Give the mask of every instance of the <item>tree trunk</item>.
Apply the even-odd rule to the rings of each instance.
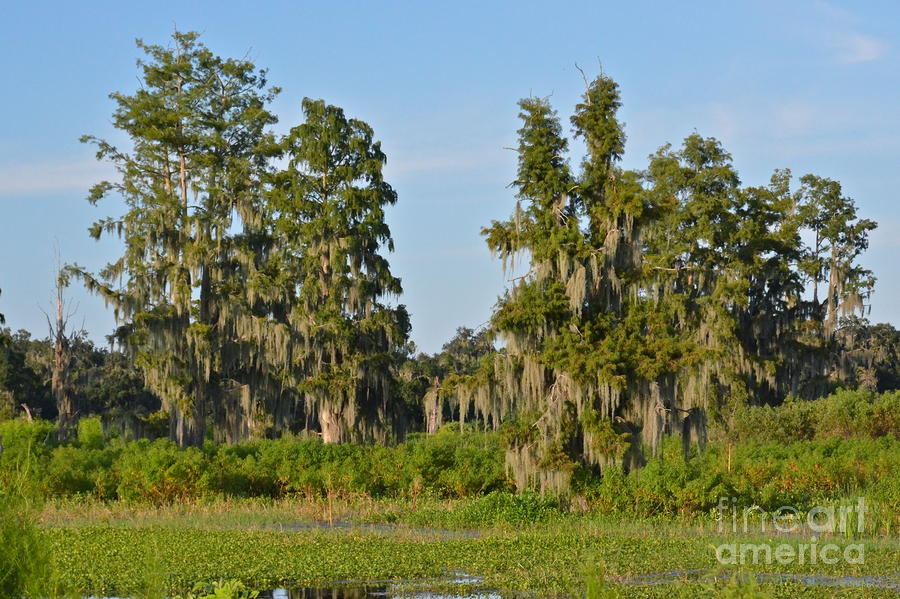
[[[319,409],[319,420],[322,437],[324,443],[341,443],[346,441],[346,431],[341,416],[342,410],[338,409],[330,403],[327,403]]]
[[[439,391],[439,378],[435,377],[431,387],[425,396],[424,408],[426,415],[426,431],[428,435],[436,433],[442,422],[442,403]]]
[[[74,419],[74,411],[71,399],[66,385],[67,351],[64,341],[58,338],[54,348],[54,361],[51,384],[52,392],[58,412],[57,421],[57,436],[59,441],[65,441],[69,437]]]
[[[831,263],[829,275],[829,282],[827,302],[826,331],[826,338],[831,339],[837,327],[838,296],[840,288],[837,251],[833,243],[832,248]]]
[[[70,352],[70,342],[66,332],[66,319],[64,314],[63,281],[58,275],[57,284],[56,311],[56,318],[55,331],[52,326],[50,330],[54,333],[53,364],[51,378],[51,390],[58,411],[57,422],[57,436],[59,441],[66,441],[70,434],[74,419],[74,409],[69,392],[68,377],[68,372],[71,359]]]

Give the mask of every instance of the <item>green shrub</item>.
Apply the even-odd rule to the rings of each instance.
[[[42,558],[43,554],[39,534],[34,522],[32,513],[19,502],[3,494],[0,494],[0,597],[16,598],[25,596],[45,573],[46,565]]]
[[[55,445],[55,426],[50,422],[41,420],[29,421],[22,419],[14,419],[0,422],[0,443],[3,449],[0,453],[0,468],[11,465],[27,456],[36,459],[46,456]]]
[[[100,418],[84,418],[78,421],[77,432],[77,441],[79,446],[88,449],[101,449],[104,444],[104,435],[102,423]]]
[[[492,492],[465,505],[454,513],[454,519],[458,524],[472,527],[501,524],[523,525],[544,522],[559,517],[562,512],[556,500],[530,492],[523,492],[516,494],[505,492]]]
[[[423,526],[457,529],[504,525],[520,526],[550,521],[564,514],[556,499],[539,495],[530,491],[515,493],[495,491],[463,503],[452,509],[430,508],[410,513],[404,518],[411,523]]]
[[[248,589],[244,584],[239,581],[219,581],[211,585],[207,585],[199,584],[194,587],[193,591],[185,595],[176,595],[174,599],[255,599],[259,596],[259,592]]]
[[[812,401],[806,401],[789,398],[781,406],[743,407],[736,412],[730,430],[719,435],[739,443],[749,441],[775,441],[784,444],[816,439],[869,437],[900,436],[900,392],[885,393],[880,395],[864,390],[846,390],[842,389],[824,398]]]
[[[505,472],[503,451],[497,436],[478,433],[457,433],[446,427],[433,435],[414,435],[403,445],[408,463],[410,484],[418,478],[422,488],[439,497],[468,497],[501,490],[511,490],[511,484]]]
[[[14,472],[26,458],[34,463],[28,474],[28,485],[49,497],[88,496],[103,500],[123,500],[161,504],[218,496],[279,498],[294,495],[310,497],[432,498],[441,499],[479,498],[459,520],[516,521],[511,514],[526,507],[503,504],[514,487],[506,474],[502,442],[498,433],[459,432],[454,424],[433,435],[415,434],[397,446],[323,444],[320,440],[289,437],[227,445],[206,444],[202,449],[181,449],[166,440],[126,442],[116,438],[104,443],[99,420],[82,419],[75,443],[57,445],[52,422],[0,421],[0,474]],[[585,466],[574,469],[575,492],[585,497],[589,505],[604,512],[646,516],[704,514],[715,508],[721,497],[736,497],[744,506],[755,505],[768,509],[790,504],[800,509],[839,498],[865,494],[887,506],[900,507],[900,491],[894,471],[900,446],[896,428],[900,415],[900,393],[873,394],[865,391],[842,391],[814,402],[789,401],[781,406],[738,410],[730,435],[686,456],[681,442],[668,438],[642,468],[626,473],[616,466],[603,469],[603,477]]]
[[[62,446],[54,449],[46,466],[43,483],[46,494],[55,496],[90,495],[103,500],[116,498],[118,485],[114,467],[121,452],[121,448],[88,449],[72,446]]]
[[[174,444],[165,440],[159,440],[152,442],[141,440],[126,445],[114,467],[118,483],[117,490],[118,498],[129,501],[137,501],[161,504],[194,500],[201,498],[209,492],[208,464],[202,452],[196,448],[180,449]]]

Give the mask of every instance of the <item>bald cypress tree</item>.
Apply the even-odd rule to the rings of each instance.
[[[859,219],[842,199],[829,228],[811,219],[809,206],[824,203],[818,180],[805,177],[800,193],[792,193],[790,172],[777,170],[767,186],[743,187],[729,155],[717,140],[691,134],[679,148],[661,147],[644,172],[622,170],[618,165],[626,138],[616,114],[620,104],[616,83],[602,76],[590,83],[570,120],[575,136],[583,139],[587,151],[576,173],[568,166],[566,141],[557,115],[547,101],[532,98],[521,101],[516,205],[511,219],[493,223],[483,231],[489,246],[508,265],[518,260],[528,267],[499,301],[489,327],[505,346],[476,374],[457,379],[454,394],[464,415],[470,406],[505,431],[508,464],[519,486],[562,491],[576,467],[638,466],[667,434],[702,445],[711,416],[727,427],[730,412],[747,403],[779,403],[789,394],[812,398],[823,392],[823,368],[831,347],[814,334],[820,305],[806,296],[805,278],[835,270],[824,312],[834,321],[838,306],[855,305],[872,284],[868,274],[854,263],[874,223]],[[818,225],[827,244],[811,252],[803,244],[801,232]],[[839,240],[830,260],[823,258],[824,247],[831,251],[831,240]]]
[[[677,151],[666,145],[652,157],[647,173],[648,191],[665,209],[646,237],[645,258],[651,277],[647,282],[649,293],[679,304],[675,326],[689,335],[698,352],[696,364],[680,375],[679,391],[686,401],[710,408],[713,415],[724,419],[731,408],[748,403],[775,403],[791,393],[806,397],[818,385],[820,346],[803,327],[814,315],[814,304],[804,299],[803,279],[796,267],[802,256],[801,225],[788,171],[776,171],[768,186],[743,188],[729,156],[717,140],[692,134]]]
[[[587,151],[577,175],[572,175],[565,156],[567,146],[556,114],[545,100],[529,99],[520,102],[523,125],[519,132],[518,200],[513,217],[483,230],[490,248],[507,262],[521,255],[531,268],[499,302],[491,326],[506,345],[506,351],[498,355],[486,380],[475,379],[472,398],[483,412],[491,414],[495,422],[514,413],[517,424],[507,428],[508,462],[520,485],[560,490],[566,486],[575,462],[597,467],[621,460],[628,449],[628,433],[653,445],[663,433],[674,401],[666,375],[676,370],[686,346],[661,312],[648,305],[641,294],[641,233],[655,211],[644,196],[638,173],[623,171],[617,164],[624,149],[625,134],[616,114],[620,104],[617,84],[603,75],[590,83],[571,120],[576,135],[584,140]]]
[[[247,60],[222,59],[200,44],[197,34],[176,32],[169,47],[137,43],[147,57],[139,63],[142,85],[135,94],[112,93],[117,106],[112,124],[127,136],[131,148],[120,149],[101,139],[87,136],[82,140],[97,145],[97,158],[115,164],[119,180],[97,184],[89,196],[92,204],[113,193],[126,203],[126,214],[97,221],[90,233],[96,238],[111,234],[122,238],[126,252],[97,275],[75,268],[90,290],[99,293],[114,306],[120,334],[149,383],[172,415],[172,436],[182,445],[199,445],[205,437],[208,416],[227,382],[240,375],[249,361],[241,343],[242,331],[250,327],[238,274],[251,266],[244,238],[262,225],[259,205],[261,176],[273,145],[267,127],[276,121],[266,107],[276,92],[266,88],[266,75]]]
[[[878,226],[873,220],[858,218],[856,204],[851,198],[844,196],[839,182],[813,175],[806,175],[800,179],[802,185],[797,196],[803,226],[812,233],[813,243],[806,253],[802,266],[804,272],[813,286],[813,301],[820,302],[819,287],[821,283],[827,283],[826,294],[822,306],[825,336],[830,340],[837,329],[840,317],[852,315],[857,312],[862,315],[864,304],[874,288],[875,278],[871,271],[860,266],[856,260],[868,248],[868,234]]]
[[[404,306],[393,307],[384,302],[401,294],[401,281],[392,274],[384,252],[394,248],[384,209],[397,201],[396,191],[383,179],[386,158],[369,124],[346,116],[343,110],[319,100],[303,100],[304,123],[292,129],[282,144],[289,166],[275,175],[271,198],[274,233],[278,241],[272,256],[286,285],[285,311],[280,317],[292,336],[289,378],[303,398],[306,413],[316,420],[324,442],[341,442],[389,439],[397,423],[393,395],[393,375],[400,349],[408,343],[409,319]]]

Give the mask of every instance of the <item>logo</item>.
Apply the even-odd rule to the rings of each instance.
[[[841,536],[847,537],[863,533],[868,509],[864,497],[859,497],[855,505],[815,506],[803,515],[801,511],[792,506],[782,506],[770,513],[755,505],[739,509],[736,498],[723,498],[716,507],[719,533],[724,534],[728,522],[732,534],[793,535],[801,542],[777,544],[773,542],[752,543],[736,542],[719,544],[715,549],[716,557],[719,563],[725,565],[768,564],[837,564],[842,561],[848,564],[863,564],[865,559],[865,547],[863,543],[852,543],[842,546],[835,542],[820,543],[820,535]]]

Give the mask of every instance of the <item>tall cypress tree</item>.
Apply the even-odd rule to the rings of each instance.
[[[383,250],[393,251],[393,244],[384,209],[397,201],[396,193],[382,176],[386,158],[369,124],[345,116],[343,109],[305,98],[302,106],[306,121],[292,129],[282,144],[289,166],[275,176],[271,199],[275,237],[279,240],[273,255],[286,286],[287,295],[283,319],[294,340],[290,360],[293,382],[304,398],[306,413],[317,420],[324,442],[345,442],[389,438],[396,423],[391,375],[397,364],[398,349],[407,345],[409,319],[404,306],[390,307],[385,300],[402,292],[400,279],[393,276]]]
[[[514,215],[483,230],[488,245],[506,264],[519,258],[531,267],[499,301],[490,328],[506,344],[480,372],[456,381],[462,415],[470,403],[494,424],[504,420],[508,446],[507,461],[519,485],[561,490],[577,464],[593,468],[617,464],[640,465],[643,447],[655,448],[665,434],[680,435],[686,443],[703,441],[710,414],[726,423],[731,408],[748,403],[776,403],[789,394],[811,397],[823,391],[822,366],[829,347],[809,333],[818,313],[817,304],[805,297],[804,272],[836,271],[824,309],[833,322],[839,305],[852,306],[871,285],[870,274],[854,264],[874,223],[859,219],[842,199],[840,217],[826,219],[835,230],[820,227],[832,259],[806,260],[801,232],[812,225],[806,205],[816,204],[813,178],[804,178],[801,194],[790,193],[790,172],[777,170],[767,186],[743,188],[728,154],[715,139],[691,135],[677,151],[666,145],[653,156],[645,172],[626,171],[616,165],[624,150],[624,130],[616,115],[620,103],[616,84],[603,76],[590,83],[571,120],[574,134],[584,140],[587,152],[575,176],[566,161],[567,144],[555,112],[545,100],[529,99],[520,102],[518,193]]]
[[[878,226],[873,220],[858,218],[855,202],[842,194],[841,183],[813,175],[806,175],[800,179],[802,185],[797,194],[803,226],[811,232],[814,240],[806,255],[802,265],[805,274],[812,284],[814,301],[819,302],[819,284],[827,282],[826,295],[822,305],[825,336],[830,340],[837,329],[840,317],[863,311],[864,304],[870,295],[876,279],[871,271],[860,266],[856,260],[868,248],[868,234]]]
[[[140,62],[141,88],[133,94],[114,93],[114,126],[128,136],[132,148],[123,151],[103,140],[88,136],[82,139],[98,146],[97,158],[115,164],[120,180],[95,185],[89,198],[92,204],[111,193],[121,196],[127,207],[125,215],[99,220],[90,231],[95,238],[112,233],[124,241],[125,253],[96,276],[76,268],[90,290],[101,293],[115,308],[122,335],[149,383],[172,415],[172,436],[182,445],[199,445],[205,437],[207,418],[228,380],[240,375],[243,352],[238,339],[249,315],[241,312],[242,283],[235,278],[247,258],[236,230],[258,227],[261,176],[273,144],[266,128],[276,121],[266,108],[277,90],[266,90],[266,75],[247,60],[222,59],[200,44],[197,33],[174,33],[171,47],[138,44],[148,58]]]
[[[519,132],[518,202],[513,217],[483,230],[489,246],[506,261],[523,254],[531,268],[499,302],[491,326],[506,344],[506,352],[498,354],[486,383],[476,381],[474,398],[480,409],[496,420],[514,413],[519,424],[509,429],[507,459],[520,485],[560,490],[567,484],[574,461],[596,466],[619,460],[627,449],[626,431],[655,444],[664,430],[666,409],[671,412],[672,396],[661,389],[661,377],[674,369],[685,349],[660,312],[648,309],[638,289],[641,278],[641,233],[654,208],[646,202],[637,173],[622,170],[617,164],[624,149],[625,135],[616,114],[620,104],[617,85],[604,75],[590,83],[571,120],[576,135],[584,139],[587,151],[577,177],[572,175],[565,159],[566,146],[556,114],[545,100],[528,99],[520,102],[523,125]]]

